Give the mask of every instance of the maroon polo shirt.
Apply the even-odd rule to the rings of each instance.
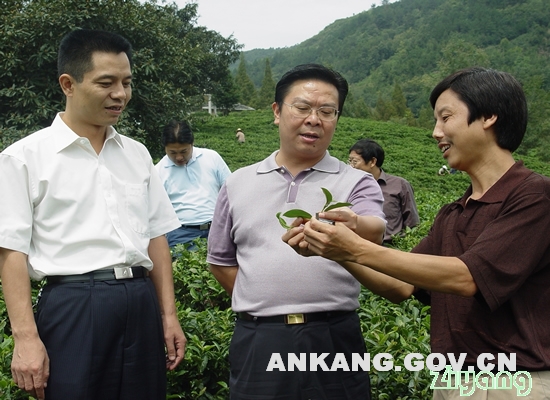
[[[383,210],[386,217],[386,229],[384,237],[384,242],[392,242],[392,236],[399,233],[407,227],[413,228],[419,224],[419,217],[414,196],[414,192],[412,187],[408,181],[401,177],[388,174],[381,170],[381,173],[377,181],[381,188],[384,198]]]
[[[442,207],[429,233],[412,251],[416,253],[458,257],[468,266],[478,288],[478,293],[473,297],[467,297],[431,292],[431,351],[439,353],[467,353],[466,363],[475,364],[479,353],[493,353],[496,362],[497,353],[516,353],[517,370],[550,370],[550,178],[540,175],[529,170],[519,160],[478,200],[467,200],[472,191],[471,186],[460,200]]]

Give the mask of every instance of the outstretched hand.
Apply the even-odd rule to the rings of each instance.
[[[331,220],[336,222],[340,222],[350,229],[355,232],[357,228],[358,224],[358,215],[348,207],[340,207],[327,212],[323,212],[319,213],[319,218]]]
[[[313,219],[305,225],[302,233],[307,246],[308,251],[312,253],[338,262],[349,261],[354,261],[353,251],[360,247],[360,243],[364,241],[346,225],[346,222],[338,222],[334,225],[329,224]],[[320,214],[321,218],[332,218],[333,214],[340,213],[341,210],[334,212]],[[339,218],[345,218],[349,217],[350,213],[344,213],[337,216]]]

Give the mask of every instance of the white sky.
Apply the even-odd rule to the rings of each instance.
[[[336,20],[349,17],[371,8],[372,4],[380,5],[383,0],[172,0],[181,8],[188,3],[198,3],[198,25],[203,26],[218,32],[225,37],[233,36],[239,43],[244,45],[243,51],[259,48],[263,49],[289,47],[302,42],[314,36]],[[397,0],[390,0],[391,3]]]

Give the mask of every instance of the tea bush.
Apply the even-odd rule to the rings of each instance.
[[[197,251],[187,251],[185,245],[174,248],[174,278],[178,315],[188,340],[186,355],[181,365],[168,376],[168,399],[209,400],[222,400],[228,398],[228,350],[234,324],[234,315],[230,307],[230,299],[209,271],[206,262],[206,240],[197,239]],[[442,205],[459,197],[470,183],[467,174],[437,176],[437,170],[445,163],[429,130],[408,127],[392,123],[341,117],[329,151],[340,160],[347,160],[349,147],[361,138],[369,137],[379,142],[386,152],[385,171],[402,176],[412,184],[419,210],[420,224],[394,240],[394,247],[409,252],[427,233],[435,216]],[[429,309],[414,298],[395,305],[363,288],[360,294],[360,307],[358,311],[368,351],[372,355],[383,353],[391,354],[396,365],[401,365],[406,354],[414,353],[429,354]],[[232,170],[260,161],[279,148],[278,131],[270,111],[232,113],[228,116],[215,118],[203,113],[193,116],[193,127],[196,146],[210,148],[219,152]],[[371,371],[373,399],[390,400],[423,400],[431,398],[429,371],[408,372],[403,367],[401,371]],[[30,397],[15,387],[11,378],[10,367],[13,344],[4,301],[0,295],[0,399],[24,400]],[[550,164],[525,155],[524,160],[528,167],[550,176]],[[21,136],[19,132],[9,131],[2,134],[3,146]],[[242,144],[236,143],[235,132],[238,127],[246,133],[247,141]],[[33,282],[33,297],[41,284]]]

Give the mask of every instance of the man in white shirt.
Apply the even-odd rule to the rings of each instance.
[[[15,384],[39,399],[166,399],[166,369],[174,369],[183,358],[186,340],[178,320],[175,304],[170,252],[164,234],[178,226],[178,221],[163,190],[148,152],[144,146],[116,132],[112,125],[118,121],[132,94],[131,45],[124,37],[103,31],[76,30],[63,37],[58,56],[59,83],[66,97],[66,110],[57,115],[52,125],[19,141],[0,154],[0,187],[8,188],[0,198],[0,269],[2,285],[14,339],[14,350],[11,368]],[[34,279],[47,278],[34,317],[29,276]]]

